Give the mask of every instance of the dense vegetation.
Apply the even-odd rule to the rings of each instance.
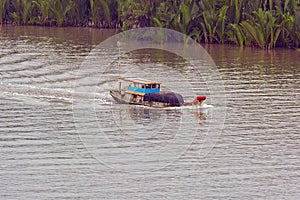
[[[118,0],[21,0],[0,0],[0,23],[12,23],[18,25],[73,26],[91,26],[103,28],[121,28],[125,30],[136,27],[155,26],[170,28],[186,34],[203,43],[222,43],[236,44],[242,46],[257,46],[263,48],[272,48],[281,46],[299,48],[300,40],[300,33],[297,26],[300,11],[296,0]]]

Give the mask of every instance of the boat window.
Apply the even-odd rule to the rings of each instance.
[[[156,88],[156,84],[152,84],[152,88]]]
[[[145,85],[143,83],[142,88],[145,89]]]
[[[146,85],[146,89],[150,89],[151,88],[150,85]]]

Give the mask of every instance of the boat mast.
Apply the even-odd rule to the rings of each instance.
[[[120,76],[121,78],[120,73],[120,47],[121,45],[119,41],[118,40],[117,44],[119,52],[118,55],[118,71],[119,85],[119,92],[121,92],[121,85]]]

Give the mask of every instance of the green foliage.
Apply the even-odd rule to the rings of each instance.
[[[153,17],[154,24],[155,22],[159,27],[163,27],[163,26],[162,22],[158,19],[159,18]]]
[[[217,18],[217,33],[216,31],[218,38],[218,39],[220,43],[224,43],[225,26],[226,24],[226,15],[228,8],[228,7],[229,6],[225,5],[219,10]]]
[[[104,14],[105,17],[108,23],[110,23],[111,19],[109,7],[107,2],[103,0],[90,0],[91,18],[93,24],[97,24],[101,23],[101,19],[100,16]],[[101,11],[105,11],[102,14]],[[101,9],[102,7],[102,10]]]
[[[11,14],[11,15],[13,19],[14,22],[18,25],[20,25],[20,16],[17,16],[19,15],[15,12],[14,12],[12,13]]]
[[[22,14],[22,16],[23,22],[26,26],[28,22],[29,14],[31,14],[32,5],[32,1],[30,0],[22,0],[23,9]]]
[[[265,46],[265,41],[263,35],[263,30],[260,29],[259,26],[257,26],[253,27],[248,21],[244,21],[240,24],[242,24],[242,26],[247,33],[251,36],[259,47],[264,48]]]
[[[50,25],[62,26],[66,25],[75,26],[79,25],[86,26],[94,23],[96,27],[102,27],[103,23],[107,25],[104,27],[110,27],[112,20],[115,25],[118,21],[117,19],[118,15],[117,12],[118,4],[118,0],[32,0],[0,0],[0,22],[6,21],[12,23],[19,25],[35,24],[38,25]]]
[[[47,23],[47,21],[49,17],[49,1],[41,0],[34,0],[33,2],[32,0],[33,6],[37,7],[39,11],[39,16],[37,17],[40,17],[40,23],[43,24]]]
[[[2,24],[4,14],[6,11],[6,4],[7,0],[1,0],[0,5],[0,24]]]
[[[238,45],[242,47],[242,45],[243,47],[246,39],[241,26],[238,24],[231,24],[233,23],[229,24],[229,29],[227,34],[228,36],[228,40],[231,42],[233,42]]]
[[[55,0],[50,0],[49,3],[49,8],[51,12],[56,20],[57,26],[61,27],[63,24],[66,17],[66,14],[71,10],[73,6],[73,2],[70,0],[63,0],[59,1]]]

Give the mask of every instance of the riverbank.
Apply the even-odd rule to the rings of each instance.
[[[35,25],[20,25],[20,26],[12,24],[2,24],[4,25],[0,25],[0,34],[5,31],[5,27],[24,28],[30,30],[29,32],[36,32],[40,32],[39,29],[47,28],[48,31],[52,29],[54,33],[55,32],[59,31],[57,30],[72,29],[76,30],[79,29],[85,29],[93,34],[93,38],[95,35],[100,34],[101,35],[103,31],[107,31],[112,33],[112,35],[116,34],[123,31],[122,28],[101,28],[93,26],[65,26],[59,27],[55,26]],[[225,43],[221,44],[215,43],[211,43],[199,42],[203,47],[207,47],[208,49],[211,45],[213,46],[218,45],[221,47],[232,47],[249,48],[260,49],[259,47],[255,46],[241,46],[231,43]],[[267,49],[263,49],[265,50],[286,49],[294,49],[299,51],[300,49],[300,48],[280,47],[275,47],[277,48]],[[34,31],[34,29],[38,30]]]

